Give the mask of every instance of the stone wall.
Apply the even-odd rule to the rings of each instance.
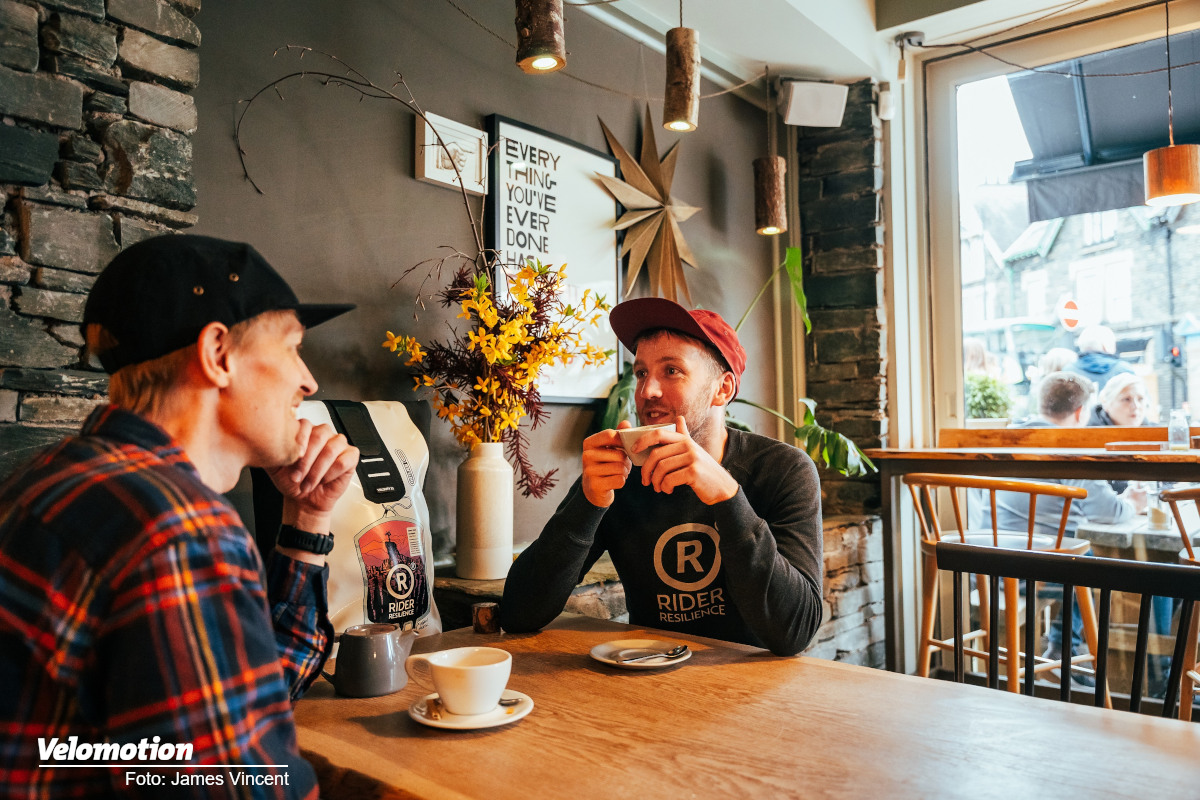
[[[33,451],[77,427],[106,391],[106,376],[84,360],[79,327],[86,295],[98,271],[122,248],[147,237],[195,224],[191,136],[197,129],[197,114],[190,92],[198,83],[200,32],[192,20],[201,0],[42,0],[38,2],[0,0],[0,191],[4,204],[0,224],[0,476],[4,476]]]
[[[886,354],[883,261],[884,230],[881,204],[883,180],[882,129],[874,107],[875,83],[866,80],[851,86],[842,126],[835,128],[801,128],[798,149],[802,244],[805,256],[805,283],[813,331],[807,340],[807,395],[817,402],[818,421],[850,437],[862,448],[879,446],[886,434],[885,358]],[[835,473],[822,473],[823,498],[826,514],[876,512],[880,503],[878,478],[849,480]]]
[[[813,330],[806,343],[807,395],[817,403],[817,421],[847,436],[862,448],[881,446],[886,435],[886,326],[883,267],[884,232],[882,211],[883,165],[882,127],[875,110],[876,84],[870,80],[851,85],[842,126],[835,128],[800,128],[798,145],[799,193],[805,284]],[[849,479],[825,469],[821,474],[826,540],[826,622],[811,654],[875,666],[884,665],[883,584],[882,543],[877,515],[880,505],[879,477]]]

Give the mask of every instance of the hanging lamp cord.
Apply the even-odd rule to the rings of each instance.
[[[1170,42],[1170,27],[1169,0],[1164,3],[1165,21],[1166,30],[1165,34],[1167,65],[1168,99],[1168,117],[1169,145],[1173,147],[1175,145],[1173,133],[1173,113],[1172,90],[1172,76]]]

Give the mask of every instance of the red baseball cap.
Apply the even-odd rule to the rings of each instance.
[[[618,303],[610,313],[610,324],[622,344],[633,353],[639,336],[645,331],[661,328],[679,331],[713,346],[722,356],[735,378],[735,397],[740,386],[740,381],[745,369],[747,357],[734,329],[716,312],[702,309],[690,311],[675,302],[662,298],[640,298]]]

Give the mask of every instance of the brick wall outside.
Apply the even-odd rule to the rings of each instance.
[[[0,0],[0,297],[0,476],[6,475],[34,450],[72,431],[103,398],[107,377],[84,358],[79,327],[86,295],[96,275],[118,251],[144,238],[196,224],[191,138],[198,125],[192,92],[198,81],[200,32],[191,19],[199,9],[201,0],[49,0]]]

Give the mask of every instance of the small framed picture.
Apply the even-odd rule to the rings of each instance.
[[[488,149],[488,137],[485,131],[476,129],[426,111],[425,119],[416,115],[415,156],[416,179],[458,189],[458,175],[462,178],[463,188],[472,195],[486,195],[488,187],[487,153]],[[439,134],[445,146],[438,145]]]

